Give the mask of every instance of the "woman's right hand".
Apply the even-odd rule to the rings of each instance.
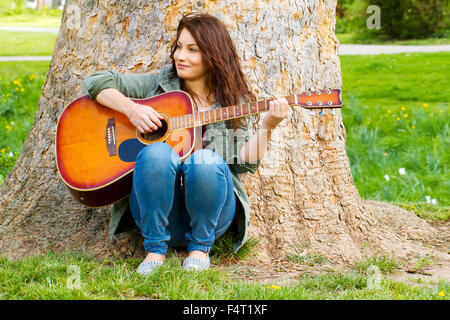
[[[155,110],[152,107],[135,103],[134,103],[130,109],[131,109],[128,115],[130,122],[137,128],[140,133],[143,133],[155,131],[162,126],[161,120],[165,118],[162,116]]]

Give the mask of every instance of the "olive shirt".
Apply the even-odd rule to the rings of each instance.
[[[253,116],[244,117],[247,125],[239,127],[236,131],[232,130],[232,121],[230,120],[205,125],[206,133],[202,139],[209,142],[207,148],[216,152],[225,160],[231,171],[237,202],[236,211],[233,223],[237,233],[237,239],[233,244],[234,250],[238,251],[248,238],[248,228],[250,224],[250,207],[248,198],[238,174],[249,172],[255,173],[261,161],[250,163],[245,162],[239,158],[239,151],[252,135]],[[90,97],[95,100],[100,91],[107,88],[115,88],[127,97],[135,99],[145,99],[171,90],[180,90],[180,80],[171,67],[163,68],[158,74],[153,73],[139,74],[120,74],[116,71],[102,71],[89,76],[83,84]],[[128,231],[132,226],[130,222],[129,197],[126,197],[113,205],[110,223],[110,238],[119,232]],[[212,107],[212,109],[223,107],[217,100]]]

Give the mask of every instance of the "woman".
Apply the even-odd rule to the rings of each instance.
[[[214,241],[226,232],[234,221],[239,236],[234,246],[237,251],[246,240],[249,221],[249,201],[239,177],[240,172],[255,172],[266,150],[271,132],[288,114],[288,102],[284,98],[271,101],[269,110],[264,116],[261,128],[250,138],[251,117],[237,119],[215,123],[204,126],[207,133],[203,149],[198,150],[182,161],[174,150],[167,144],[158,142],[148,145],[138,154],[135,165],[131,195],[128,200],[132,215],[144,238],[144,245],[147,255],[136,271],[142,274],[149,274],[162,265],[168,246],[186,246],[189,253],[182,266],[186,270],[204,270],[209,268],[209,252]],[[195,14],[182,17],[179,23],[176,38],[171,51],[172,66],[157,74],[119,74],[115,71],[100,72],[89,77],[84,84],[90,96],[101,104],[127,115],[130,121],[141,133],[150,132],[160,127],[162,117],[153,108],[135,103],[129,98],[146,98],[171,90],[183,90],[190,94],[199,111],[207,110],[240,103],[244,100],[254,100],[254,96],[249,90],[239,63],[235,47],[224,24],[216,18],[207,14]],[[245,133],[228,140],[230,129]],[[234,151],[230,160],[229,150]],[[227,148],[222,147],[228,143],[232,144]]]

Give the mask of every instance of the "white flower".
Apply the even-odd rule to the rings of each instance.
[[[425,196],[427,203],[430,203],[431,201],[431,197],[427,195],[428,196]]]
[[[399,174],[401,175],[405,175],[406,173],[405,168],[399,168]]]
[[[13,152],[11,152],[7,155],[10,157],[13,157],[14,156]]]
[[[437,200],[436,199],[432,199],[431,202],[433,204],[437,204]]]
[[[383,177],[387,180],[385,181],[390,181],[390,178],[387,174]]]

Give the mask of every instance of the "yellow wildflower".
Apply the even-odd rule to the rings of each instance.
[[[416,129],[415,128],[414,124],[413,126],[411,126],[412,129]]]
[[[411,207],[414,211],[416,208],[413,204]]]
[[[406,109],[403,105],[401,108],[402,111],[406,110]]]
[[[4,148],[3,147],[0,151],[1,153],[5,153],[6,149]]]
[[[393,112],[391,110],[387,110],[388,115],[389,114]]]
[[[371,121],[367,121],[367,125],[371,124]]]
[[[19,82],[20,81],[15,80],[14,79],[13,84],[14,84],[20,87],[23,85]]]
[[[12,131],[12,127],[10,125],[6,125],[5,128],[10,131]]]
[[[21,88],[20,91],[23,92],[25,91],[24,88]]]
[[[282,289],[281,288],[281,287],[274,285],[272,285],[272,288],[276,290]]]
[[[384,156],[388,156],[388,152],[387,154],[385,151]]]
[[[400,117],[395,118],[398,120],[396,121],[400,121],[401,120]]]
[[[404,117],[407,118],[408,116],[408,114],[404,114]]]
[[[437,294],[441,297],[444,297],[445,295],[444,291],[441,291]]]
[[[427,108],[429,105],[425,103],[424,102],[423,107]]]
[[[234,292],[231,290],[229,290],[229,294],[232,294]]]

